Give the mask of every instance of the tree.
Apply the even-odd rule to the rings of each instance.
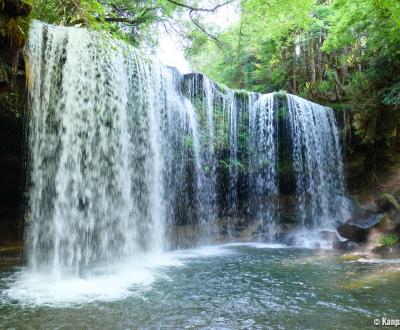
[[[215,5],[208,7],[203,7],[197,6],[189,1],[162,0],[63,0],[33,0],[33,18],[56,24],[62,24],[70,26],[80,26],[89,27],[93,29],[105,30],[111,33],[115,36],[137,45],[144,39],[149,37],[151,29],[157,23],[161,23],[165,24],[171,22],[175,25],[178,25],[179,14],[184,11],[188,11],[193,24],[204,33],[208,34],[207,30],[203,28],[198,20],[194,17],[194,13],[201,12],[209,13],[215,11],[221,7],[230,3],[234,0],[230,0],[223,2],[215,2]]]

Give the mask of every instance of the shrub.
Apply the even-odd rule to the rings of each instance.
[[[392,233],[391,233],[382,237],[380,241],[381,244],[386,247],[391,247],[395,246],[398,242],[398,238],[396,234]]]

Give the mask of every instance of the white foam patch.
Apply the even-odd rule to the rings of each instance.
[[[72,276],[55,276],[50,273],[40,272],[31,272],[26,268],[7,279],[9,288],[3,291],[3,297],[10,300],[16,300],[23,305],[43,305],[56,306],[76,305],[98,301],[108,301],[119,300],[131,295],[138,294],[144,290],[151,288],[151,284],[158,278],[163,275],[162,270],[164,267],[181,266],[184,264],[171,254],[162,254],[160,255],[149,255],[144,258],[121,265],[115,265],[106,269],[99,268],[92,270],[92,274],[84,277]]]
[[[57,277],[48,272],[32,272],[26,267],[5,280],[8,288],[3,291],[1,295],[3,299],[17,301],[20,305],[35,306],[45,305],[55,307],[75,306],[98,301],[111,301],[120,300],[133,295],[140,295],[143,291],[151,289],[153,283],[158,279],[167,277],[165,270],[171,267],[181,267],[195,259],[230,255],[240,253],[230,248],[237,246],[246,246],[259,249],[270,249],[293,248],[287,245],[252,242],[243,242],[209,246],[191,249],[172,251],[156,255],[148,255],[136,260],[103,268],[92,269],[91,274],[83,277],[68,275]]]
[[[225,255],[236,253],[221,246],[208,246],[194,249],[173,251],[156,255],[148,255],[139,259],[122,264],[118,264],[103,268],[91,269],[91,274],[83,277],[75,276],[55,276],[48,272],[33,272],[26,268],[6,279],[8,288],[2,292],[2,298],[8,300],[15,300],[22,305],[33,306],[45,305],[55,307],[74,306],[99,301],[111,301],[120,300],[133,295],[137,295],[146,290],[150,289],[155,280],[166,277],[164,270],[168,267],[179,267],[184,265],[192,259]]]
[[[289,237],[292,243],[291,246],[299,248],[314,249],[333,249],[332,241],[325,239],[321,238],[321,233],[322,229],[320,230],[303,230],[297,231],[292,233]],[[333,231],[328,229],[327,231]]]
[[[285,244],[270,243],[252,242],[240,242],[238,243],[229,243],[224,245],[224,246],[229,247],[234,246],[232,247],[238,246],[242,246],[260,249],[276,249],[291,248]]]
[[[225,245],[214,245],[184,250],[178,250],[170,252],[170,254],[177,258],[177,259],[182,261],[185,259],[199,258],[219,256],[231,254],[234,254],[235,252],[225,248],[229,245],[227,244],[223,244]]]

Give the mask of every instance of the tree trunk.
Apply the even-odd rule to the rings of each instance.
[[[343,51],[343,55],[347,56],[346,57],[346,61],[342,64],[341,69],[341,71],[342,81],[348,77],[349,73],[349,67],[347,61],[348,49],[346,46]]]
[[[310,40],[309,47],[309,53],[308,51],[309,56],[310,74],[310,80],[312,85],[315,85],[316,81],[316,73],[315,54],[315,50],[314,52],[315,45],[315,41],[316,41],[314,37],[313,36]]]

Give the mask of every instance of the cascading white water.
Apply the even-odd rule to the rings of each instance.
[[[120,42],[111,41],[99,34],[76,28],[56,27],[33,22],[27,52],[29,60],[29,116],[30,178],[28,209],[29,227],[27,231],[29,262],[33,269],[50,268],[56,275],[68,270],[79,274],[94,264],[110,263],[161,250],[168,246],[171,225],[200,224],[202,228],[196,239],[204,243],[210,242],[219,209],[217,193],[226,192],[226,207],[220,209],[233,219],[238,216],[244,183],[247,179],[248,212],[263,223],[269,241],[275,238],[275,225],[278,218],[279,173],[278,126],[276,99],[273,94],[240,93],[218,86],[202,75],[183,77],[174,69],[160,67],[146,60],[133,48]],[[292,159],[298,202],[298,215],[302,228],[331,227],[339,217],[337,209],[346,208],[339,202],[345,191],[338,133],[332,110],[291,95],[287,95],[287,118],[292,151]],[[227,166],[227,179],[221,175],[220,161]],[[189,88],[182,88],[189,80]]]
[[[286,97],[234,91],[214,83],[201,74],[181,75],[176,69],[161,67],[145,59],[136,49],[101,34],[82,29],[59,27],[33,22],[26,51],[28,62],[29,115],[28,119],[29,175],[26,233],[28,268],[19,273],[15,283],[6,292],[7,296],[36,304],[118,299],[128,295],[133,283],[145,284],[155,280],[153,268],[162,265],[177,265],[176,260],[157,254],[164,249],[213,243],[216,233],[226,237],[237,237],[238,229],[253,220],[260,220],[262,224],[258,237],[270,241],[282,237],[280,199],[282,195],[280,157],[290,158],[293,169],[289,175],[295,177],[298,229],[334,228],[335,220],[342,220],[346,207],[343,196],[345,192],[339,136],[332,110],[291,95]],[[177,241],[187,234],[187,227],[195,230],[182,246]],[[289,141],[286,153],[281,152],[281,139]],[[281,107],[288,108],[280,114]]]
[[[297,215],[303,227],[308,228],[322,228],[333,229],[337,221],[344,219],[348,208],[344,197],[345,193],[345,184],[342,158],[338,131],[335,118],[332,109],[324,107],[293,95],[288,95],[288,117],[292,147],[293,169],[296,177],[297,207]]]
[[[200,226],[198,232],[201,244],[206,244],[211,242],[216,233],[216,226],[215,222],[217,215],[217,186],[217,180],[216,173],[217,161],[214,148],[215,140],[214,112],[215,86],[207,77],[198,75],[191,80],[186,92],[189,98],[194,103],[189,105],[190,107],[194,106],[197,114],[198,114],[196,122],[199,122],[199,136],[200,134],[199,144],[196,149],[198,150],[197,161],[197,190],[197,222]]]
[[[226,97],[225,103],[224,105],[227,109],[229,121],[229,156],[230,154],[229,163],[229,171],[228,194],[228,205],[229,211],[231,215],[235,215],[237,211],[238,203],[238,195],[237,191],[238,179],[238,112],[237,101],[234,93],[232,90],[228,90]]]
[[[57,275],[68,270],[77,273],[94,264],[109,263],[161,250],[165,247],[165,229],[177,215],[175,204],[187,203],[185,187],[187,172],[186,168],[191,161],[190,153],[194,155],[196,186],[201,191],[203,174],[200,162],[200,144],[195,111],[189,100],[183,97],[180,87],[182,78],[177,72],[146,62],[133,47],[103,39],[102,35],[75,28],[56,27],[33,22],[27,49],[30,82],[29,91],[30,116],[29,123],[30,171],[31,183],[29,189],[28,214],[30,220],[27,235],[29,262],[33,269],[48,267]],[[193,150],[189,151],[184,142],[186,136],[191,138]]]
[[[256,94],[249,94],[249,149],[250,181],[252,208],[257,219],[262,221],[264,228],[267,232],[268,241],[274,241],[275,237],[275,224],[277,216],[276,211],[278,198],[277,157],[277,122],[275,117],[274,104],[274,93],[263,95],[257,98]]]
[[[217,185],[217,178],[216,174],[217,166],[217,160],[214,147],[215,141],[214,110],[215,86],[207,77],[203,76],[203,84],[202,88],[204,92],[203,101],[203,108],[205,108],[206,116],[205,132],[203,140],[204,147],[203,148],[203,157],[205,176],[206,179],[204,180],[206,188],[203,194],[203,203],[200,203],[203,205],[201,217],[204,221],[200,222],[205,226],[203,237],[207,238],[213,236],[216,229],[215,226],[215,220],[217,216],[217,191],[216,193]]]

